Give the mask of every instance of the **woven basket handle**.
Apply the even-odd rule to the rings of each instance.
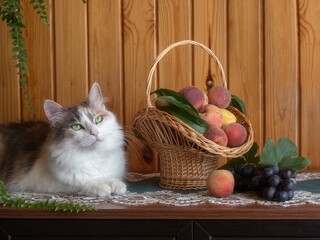
[[[159,54],[156,59],[155,59],[152,67],[150,70],[147,80],[147,86],[146,93],[147,103],[148,107],[152,107],[152,105],[150,97],[151,88],[153,76],[157,66],[158,62],[172,49],[178,46],[187,45],[191,44],[192,45],[198,46],[207,52],[214,60],[218,66],[219,72],[220,72],[223,83],[223,84],[227,89],[227,84],[225,74],[222,65],[216,55],[209,48],[202,44],[198,42],[191,40],[182,40],[184,41],[177,42],[168,46],[168,47],[161,52]]]

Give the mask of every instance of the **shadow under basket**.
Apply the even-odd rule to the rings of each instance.
[[[192,189],[202,189],[206,188],[206,182],[209,176],[217,167],[218,160],[218,156],[210,154],[200,153],[197,150],[188,148],[184,146],[168,145],[162,144],[160,147],[154,146],[158,153],[161,160],[160,163],[160,186],[164,188],[171,189],[191,190]]]

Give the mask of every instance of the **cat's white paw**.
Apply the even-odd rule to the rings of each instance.
[[[121,195],[122,194],[126,193],[127,189],[127,188],[126,184],[121,181],[117,180],[112,180],[111,182],[110,180],[111,192],[113,193]]]
[[[90,196],[95,197],[106,197],[111,195],[111,187],[108,183],[104,182],[98,182],[100,183],[95,182],[97,183],[87,183],[82,189],[80,193],[82,195]]]
[[[98,197],[106,197],[111,195],[111,193],[118,194],[123,194],[125,193],[127,189],[126,184],[119,180],[115,179],[112,179],[108,180],[104,180],[92,182],[90,182],[84,185],[80,193],[82,195]]]

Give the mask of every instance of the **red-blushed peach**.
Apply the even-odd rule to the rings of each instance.
[[[217,106],[220,108],[225,108],[229,106],[231,101],[231,95],[230,91],[226,88],[222,86],[215,86],[211,88],[210,88],[207,94],[208,96],[208,100],[209,104],[212,104]]]
[[[227,136],[228,140],[228,146],[231,147],[236,147],[240,146],[246,141],[247,137],[247,130],[239,123],[231,123],[223,127],[223,129]]]
[[[215,197],[221,198],[222,197],[226,197],[232,194],[234,190],[235,182],[234,176],[231,172],[227,170],[220,169],[212,172],[209,176],[207,180],[207,184],[206,184],[208,192],[214,196]]]
[[[223,116],[220,109],[216,106],[211,104],[206,104],[208,105],[204,105],[201,109],[202,112],[199,113],[200,118],[201,118],[207,122],[209,127],[214,126],[221,128],[223,120]]]
[[[222,129],[215,126],[213,126],[209,128],[208,129],[204,134],[204,138],[205,137],[210,140],[216,143],[221,146],[227,146],[228,140],[227,136],[223,130]]]
[[[206,99],[206,97],[203,91],[197,87],[195,86],[187,86],[180,90],[179,93],[185,97],[194,107],[195,109],[199,111],[204,104]]]

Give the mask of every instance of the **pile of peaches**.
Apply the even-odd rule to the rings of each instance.
[[[200,119],[197,119],[190,115],[189,119],[186,119],[189,115],[179,115],[179,109],[176,111],[172,110],[173,108],[158,103],[159,108],[165,110],[170,113],[175,115],[185,122],[187,123],[192,118],[194,122],[197,120],[205,121],[206,125],[202,132],[203,136],[221,146],[238,147],[242,145],[247,140],[247,131],[237,120],[236,116],[226,108],[231,104],[232,96],[228,89],[222,86],[214,86],[209,89],[207,93],[204,92],[199,88],[195,86],[187,86],[180,90],[176,95],[170,90],[169,94],[173,94],[172,96],[177,98],[177,100],[183,102],[177,95],[182,95],[186,101],[192,105]],[[161,89],[155,92],[159,95],[164,94]],[[174,102],[177,106],[181,105]],[[161,96],[157,99],[160,100]],[[165,99],[169,101],[169,98]],[[196,121],[201,125],[199,121]]]

